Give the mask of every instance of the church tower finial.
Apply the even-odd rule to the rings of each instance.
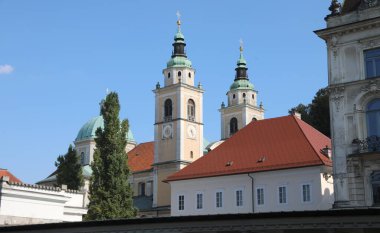
[[[167,63],[167,68],[174,67],[185,66],[189,68],[193,67],[191,62],[187,57],[185,47],[186,47],[185,38],[181,31],[181,22],[180,18],[181,16],[178,10],[176,14],[177,16],[177,27],[178,25],[177,31],[174,37],[174,40],[172,53],[171,58]]]
[[[243,41],[241,38],[239,41],[240,45],[239,49],[241,54],[242,54],[243,50]]]
[[[246,65],[246,61],[243,55],[243,42],[241,38],[239,41],[240,43],[239,51],[240,49],[240,54],[239,58],[237,62],[237,67],[235,68],[236,72],[235,81],[237,80],[244,79],[248,80],[247,70],[248,70],[247,66]]]
[[[177,21],[178,31],[180,31],[181,21],[180,19],[181,15],[179,11],[177,10],[176,14],[177,16]]]

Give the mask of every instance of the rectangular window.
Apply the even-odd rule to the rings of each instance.
[[[311,188],[310,184],[306,184],[302,185],[302,198],[303,202],[310,202],[311,200],[311,196],[310,192]]]
[[[237,190],[236,193],[236,206],[243,206],[243,191],[241,190]]]
[[[178,202],[178,209],[180,210],[184,210],[184,195],[179,195]]]
[[[380,48],[376,48],[378,49],[375,49],[364,51],[365,62],[366,76],[367,80],[369,78],[379,77],[380,75]]]
[[[197,193],[197,209],[203,209],[203,194],[201,193]]]
[[[216,192],[216,207],[219,208],[223,207],[223,195],[221,194],[224,194],[220,191],[218,192]]]
[[[257,204],[260,205],[264,205],[264,189],[262,188],[258,188],[257,191]]]
[[[280,186],[278,190],[279,190],[279,202],[280,204],[284,204],[287,203],[287,199],[286,188],[285,186]]]

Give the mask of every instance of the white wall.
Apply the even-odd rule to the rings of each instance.
[[[75,221],[82,221],[82,215],[88,211],[84,207],[84,193],[79,193],[69,192],[58,189],[54,189],[40,186],[26,185],[19,185],[9,184],[4,181],[0,181],[0,225],[9,224],[47,223],[48,222]]]
[[[254,212],[302,211],[303,210],[322,210],[331,208],[333,201],[333,187],[331,179],[326,183],[321,173],[321,166],[282,170],[254,173],[249,174],[253,177],[254,185]],[[223,176],[170,182],[171,186],[171,216],[192,215],[225,214],[236,213],[252,213],[252,181],[248,174]],[[304,203],[302,200],[302,184],[311,184],[311,201]],[[287,188],[287,204],[280,204],[278,199],[278,187],[283,185]],[[257,205],[256,188],[264,188],[264,205]],[[216,208],[216,191],[223,191],[223,208]],[[236,190],[240,189],[243,191],[243,206],[236,206]],[[197,193],[203,193],[203,209],[196,209],[197,199],[196,201]],[[178,195],[184,195],[185,199],[184,210],[179,210],[178,199]]]

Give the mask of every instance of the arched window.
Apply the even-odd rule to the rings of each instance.
[[[235,94],[233,94],[233,99],[235,99]]]
[[[373,194],[373,204],[376,205],[380,205],[380,171],[374,171],[371,175],[372,192]]]
[[[171,75],[169,71],[168,73],[168,77],[169,79]]]
[[[178,71],[178,77],[181,77],[181,71]]]
[[[252,120],[253,121],[257,121],[257,118],[253,117]]]
[[[189,78],[191,78],[191,72],[189,72],[188,75]]]
[[[171,121],[172,119],[172,103],[171,99],[167,99],[165,102],[164,107],[164,121]]]
[[[367,118],[367,129],[368,137],[373,136],[380,136],[380,99],[375,99],[373,100],[367,104],[367,110],[366,114]]]
[[[191,99],[188,100],[187,108],[188,120],[193,121],[195,120],[195,104],[193,100]]]
[[[231,135],[237,132],[238,130],[238,123],[237,118],[233,117],[230,121],[230,135]]]
[[[247,97],[246,96],[246,93],[243,93],[243,98]]]
[[[138,195],[141,196],[145,196],[145,183],[141,182],[139,183],[138,184]]]

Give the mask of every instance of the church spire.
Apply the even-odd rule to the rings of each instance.
[[[172,58],[178,56],[187,57],[185,52],[185,48],[186,44],[184,38],[184,36],[181,31],[181,25],[180,14],[177,10],[177,18],[178,18],[177,22],[177,26],[178,28],[174,38],[174,43],[172,44],[174,48],[173,51]]]
[[[235,81],[238,80],[243,79],[248,80],[248,77],[247,72],[248,68],[246,66],[246,61],[243,55],[243,42],[240,38],[240,46],[239,51],[240,49],[240,54],[239,58],[237,62],[237,66],[235,69],[236,73],[235,77]]]
[[[182,21],[181,23],[180,16],[181,16],[177,10],[177,32],[174,37],[173,49],[172,53],[171,58],[167,63],[167,68],[172,67],[184,66],[187,67],[191,68],[191,62],[187,57],[185,50],[186,45],[184,36],[181,31],[181,27]]]

